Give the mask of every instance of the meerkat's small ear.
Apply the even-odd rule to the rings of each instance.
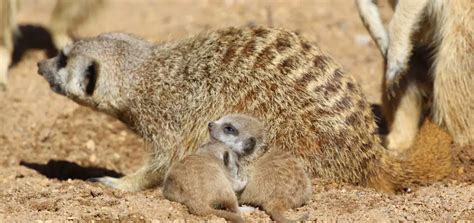
[[[227,151],[225,151],[223,155],[223,161],[225,166],[228,166],[229,162],[229,152]]]
[[[256,139],[255,137],[251,137],[247,139],[246,139],[243,146],[243,150],[245,154],[249,154],[253,152],[255,150],[256,144]]]

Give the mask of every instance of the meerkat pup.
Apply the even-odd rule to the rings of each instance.
[[[357,0],[359,12],[363,21],[386,60],[383,102],[384,111],[390,130],[386,144],[389,149],[403,151],[412,145],[416,136],[423,113],[422,111],[427,104],[426,98],[432,98],[432,104],[430,108],[431,115],[437,124],[446,128],[453,137],[455,142],[461,145],[466,145],[474,143],[474,97],[473,93],[474,85],[474,76],[472,72],[474,68],[474,7],[471,0],[448,1],[444,0],[437,1],[421,0],[414,1],[408,0],[389,0],[390,4],[395,11],[389,25],[388,34],[384,29],[375,0]]]
[[[198,149],[197,153],[188,156],[172,165],[165,177],[163,188],[163,193],[164,197],[172,201],[178,202],[187,206],[190,213],[203,216],[211,214],[224,218],[233,222],[243,222],[243,220],[239,215],[239,208],[237,198],[234,192],[239,192],[245,187],[245,183],[239,180],[238,173],[239,168],[237,155],[229,148],[224,144],[216,142],[211,142],[203,145]],[[221,210],[215,209],[222,206],[228,210]]]
[[[50,30],[53,43],[57,49],[61,49],[72,42],[71,33],[76,30],[79,26],[85,22],[87,18],[99,9],[103,4],[104,0],[81,0],[77,1],[73,0],[57,0],[56,4],[53,10],[50,22],[48,29]],[[21,4],[21,0],[0,0],[0,13],[1,17],[0,26],[0,90],[5,90],[7,85],[7,78],[8,68],[11,62],[11,56],[13,51],[15,35],[20,34],[17,29],[16,16]]]
[[[288,152],[279,150],[270,150],[255,161],[256,162],[251,171],[247,186],[242,193],[239,200],[240,203],[260,206],[271,215],[272,219],[278,222],[293,222],[284,217],[283,213],[289,209],[298,207],[307,202],[310,198],[312,191],[310,179],[305,172],[304,168],[298,160]],[[266,131],[262,122],[253,117],[241,114],[227,115],[216,121],[209,123],[209,130],[211,138],[227,145],[240,156],[244,157],[256,152],[259,148],[256,143],[260,144]],[[298,221],[305,220],[308,216],[305,213]]]

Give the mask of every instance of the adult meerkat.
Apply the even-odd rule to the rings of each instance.
[[[82,0],[78,1],[70,0],[58,0],[52,13],[49,28],[54,45],[58,50],[73,42],[70,35],[79,26],[94,12],[103,5],[103,0]],[[11,62],[11,55],[13,51],[15,35],[21,35],[17,30],[16,16],[20,5],[21,5],[21,0],[0,0],[0,18],[1,16],[0,27],[0,90],[6,89],[8,68]]]
[[[137,191],[152,187],[161,183],[170,164],[190,153],[199,145],[208,140],[208,130],[201,124],[230,113],[243,113],[268,121],[268,131],[264,142],[268,147],[289,152],[300,160],[308,173],[323,178],[376,188],[382,190],[392,192],[409,181],[420,178],[417,159],[399,160],[391,157],[383,147],[376,132],[376,125],[369,105],[355,81],[318,48],[293,32],[283,30],[258,27],[242,27],[221,29],[202,33],[180,40],[153,44],[133,35],[122,33],[110,33],[78,41],[69,47],[64,48],[58,56],[38,63],[38,71],[49,83],[53,90],[77,102],[116,117],[144,138],[152,152],[148,163],[136,172],[121,178],[103,177],[99,181],[112,187],[129,191]],[[426,159],[431,158],[438,163],[450,162],[450,154],[442,152],[426,153]],[[441,164],[430,168],[435,176],[432,180],[443,177],[446,171]],[[407,165],[401,170],[391,168],[395,165]],[[244,171],[247,165],[240,165]]]
[[[247,185],[239,198],[239,203],[245,204],[258,205],[271,215],[272,219],[278,222],[290,222],[295,221],[284,218],[283,213],[289,209],[299,207],[306,203],[310,198],[312,191],[310,179],[305,172],[304,168],[296,158],[288,152],[276,149],[271,149],[261,157],[256,160],[251,170]],[[209,131],[212,139],[224,143],[240,156],[245,157],[257,152],[261,148],[256,144],[261,142],[266,131],[263,123],[253,117],[241,114],[231,114],[223,117],[216,121],[209,123]],[[299,221],[304,220],[307,216],[307,214],[298,219]]]
[[[389,1],[391,5],[395,10],[389,25],[388,34],[385,30],[381,20],[375,0],[357,0],[359,12],[366,27],[372,36],[386,61],[383,102],[384,112],[391,129],[387,139],[387,145],[389,149],[402,151],[410,147],[413,143],[423,114],[422,110],[427,103],[425,97],[432,98],[431,114],[436,123],[445,127],[454,138],[455,142],[461,145],[474,144],[474,98],[472,89],[474,89],[474,76],[472,72],[474,68],[474,3],[470,0],[449,1],[441,0],[433,1],[425,0],[409,1],[411,0]],[[399,82],[399,86],[393,86],[395,82]]]
[[[238,157],[229,147],[221,143],[213,142],[205,144],[199,148],[196,154],[192,154],[179,161],[172,164],[164,179],[163,190],[164,197],[172,201],[178,202],[186,205],[191,213],[198,215],[205,216],[211,214],[221,217],[234,222],[243,222],[243,220],[239,215],[239,206],[235,192],[239,192],[245,187],[245,183],[239,180],[238,173]],[[219,210],[215,208],[222,206],[228,210]]]

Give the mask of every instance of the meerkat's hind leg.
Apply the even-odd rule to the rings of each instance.
[[[90,178],[88,181],[93,182],[97,182],[113,188],[125,191],[135,192],[154,187],[158,185],[162,182],[164,176],[160,170],[152,170],[149,166],[145,166],[140,169],[134,173],[121,178],[107,177]]]
[[[306,213],[304,214],[297,219],[290,219],[286,218],[283,214],[289,207],[282,202],[286,199],[279,199],[273,198],[269,203],[262,205],[262,208],[270,215],[273,220],[279,223],[290,223],[307,220],[306,219],[310,216]]]
[[[423,16],[423,13],[429,1],[427,0],[419,0],[415,1],[409,0],[399,0],[395,12],[389,25],[389,40],[386,59],[386,66],[385,79],[386,83],[389,88],[407,69],[409,60],[413,49],[413,45],[411,40],[412,36],[418,29],[419,23]]]
[[[229,203],[225,200],[223,204],[225,208],[235,209],[236,207],[237,212],[230,212],[230,211],[214,209],[207,205],[197,201],[195,202],[187,202],[186,205],[187,206],[190,213],[202,216],[210,215],[211,214],[216,216],[221,217],[232,222],[240,223],[245,221],[243,219],[238,213],[238,205],[236,200],[234,200],[234,202]],[[232,206],[236,206],[235,208]]]

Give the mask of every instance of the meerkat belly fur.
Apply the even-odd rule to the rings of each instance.
[[[461,0],[457,1],[439,0],[435,1],[423,0],[412,1],[408,0],[389,1],[395,11],[389,25],[388,34],[384,29],[375,0],[358,0],[359,12],[365,25],[376,42],[386,61],[386,66],[383,101],[384,112],[390,127],[390,132],[387,138],[387,147],[392,150],[404,150],[410,147],[413,143],[418,130],[424,107],[428,105],[424,97],[432,98],[431,113],[434,120],[439,125],[445,127],[459,145],[474,144],[474,97],[473,93],[474,83],[474,76],[472,72],[474,68],[474,7],[471,0]]]
[[[371,110],[359,87],[351,76],[347,74],[317,47],[295,33],[283,30],[258,27],[227,28],[203,33],[182,40],[153,44],[132,35],[121,33],[102,34],[97,37],[81,40],[66,48],[56,57],[39,62],[38,71],[49,83],[53,90],[77,102],[116,117],[144,138],[148,148],[152,148],[152,155],[146,165],[134,173],[121,178],[104,177],[96,180],[115,188],[131,191],[138,191],[160,184],[170,164],[190,153],[199,145],[207,140],[207,128],[201,124],[230,113],[243,113],[257,117],[261,120],[268,120],[268,130],[265,142],[269,148],[274,148],[291,154],[301,161],[308,173],[324,178],[366,186],[371,186],[384,191],[392,191],[410,179],[418,178],[416,160],[409,160],[412,169],[405,169],[401,172],[392,170],[386,163],[401,164],[386,153],[380,142]],[[447,162],[444,157],[435,157],[439,163]],[[434,166],[432,172],[441,171]]]
[[[287,209],[299,207],[307,202],[310,198],[312,190],[310,180],[300,162],[288,152],[270,148],[263,156],[257,158],[251,170],[247,185],[239,199],[240,203],[245,204],[258,205],[271,215],[272,219],[278,222],[289,222],[293,221],[285,218],[283,214]],[[210,139],[221,142],[227,145],[242,158],[252,155],[262,149],[262,142],[266,130],[263,123],[253,117],[241,114],[227,115],[216,121],[209,123]],[[303,220],[308,216],[305,214],[299,220]]]
[[[243,220],[239,215],[239,208],[237,199],[235,192],[241,191],[245,185],[239,179],[237,174],[238,170],[238,159],[236,154],[229,148],[225,144],[215,142],[205,144],[198,149],[197,153],[185,157],[184,159],[174,163],[170,168],[165,178],[163,188],[163,194],[165,198],[186,205],[191,213],[204,216],[211,214],[221,217],[234,222],[243,222]],[[228,210],[219,210],[215,208],[222,206]]]

